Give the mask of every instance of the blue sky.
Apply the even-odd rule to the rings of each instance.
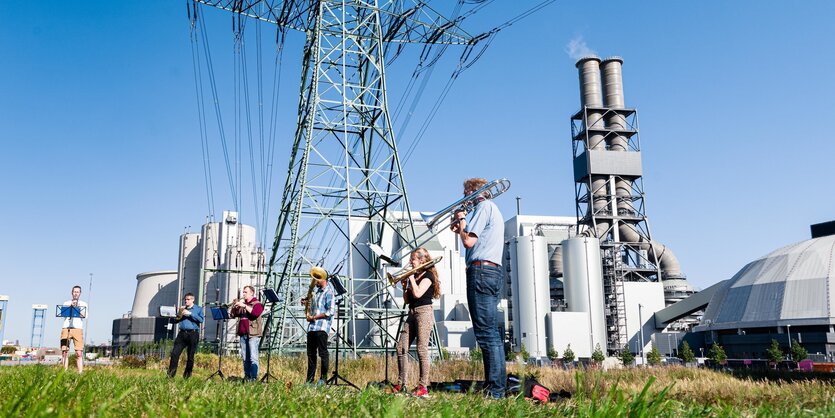
[[[729,277],[749,261],[782,246],[809,238],[809,224],[835,219],[831,169],[835,146],[828,124],[835,118],[835,54],[833,50],[835,2],[719,1],[559,2],[499,33],[483,57],[460,77],[404,169],[412,208],[432,212],[460,196],[460,181],[471,176],[511,178],[514,186],[498,203],[507,216],[515,212],[515,197],[520,195],[524,214],[571,215],[575,212],[569,118],[579,107],[577,73],[566,46],[580,44],[602,56],[622,55],[626,104],[639,110],[647,209],[653,236],[674,250],[691,282],[700,288]],[[38,2],[0,1],[0,123],[3,238],[0,243],[0,293],[11,296],[5,338],[29,342],[32,303],[58,304],[68,297],[73,284],[83,284],[86,300],[89,273],[94,273],[89,338],[97,343],[109,340],[112,320],[131,309],[136,273],[176,268],[178,234],[205,222],[207,208],[187,17],[183,1],[117,2]],[[282,185],[296,107],[302,37],[290,34],[282,70],[274,190]],[[222,96],[231,91],[231,27],[228,15],[206,11]],[[476,34],[509,19],[537,1],[489,5],[468,28]],[[452,71],[459,52],[449,52],[436,69],[420,109],[428,107]],[[392,96],[401,90],[415,63],[408,53],[392,65],[388,75]],[[214,162],[214,204],[217,211],[233,206],[220,161]],[[418,116],[405,132],[397,132],[402,149],[409,145],[421,120]],[[59,323],[52,317],[46,323],[46,344],[56,345]],[[254,215],[244,208],[242,221],[254,224]],[[271,38],[266,36],[263,49],[269,53]],[[269,230],[277,216],[272,208]],[[212,153],[221,155],[216,141]]]

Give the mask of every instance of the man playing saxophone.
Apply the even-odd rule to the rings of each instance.
[[[317,384],[324,384],[327,377],[329,362],[329,354],[327,348],[327,341],[333,317],[335,312],[334,291],[328,281],[328,272],[320,267],[313,267],[310,272],[312,278],[311,287],[307,297],[302,300],[306,307],[305,314],[308,322],[307,333],[307,346],[308,364],[306,382],[313,383],[316,370],[317,353],[321,360],[321,377]]]

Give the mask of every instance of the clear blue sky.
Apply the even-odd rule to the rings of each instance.
[[[783,245],[809,238],[809,224],[835,219],[835,196],[831,184],[835,142],[828,124],[835,118],[834,2],[723,1],[685,2],[560,1],[500,33],[481,60],[462,75],[404,170],[412,208],[432,212],[460,195],[460,180],[472,176],[511,178],[514,187],[498,202],[507,216],[515,212],[515,196],[520,196],[525,214],[574,215],[569,116],[579,108],[577,73],[566,46],[584,44],[602,56],[624,56],[625,103],[639,110],[647,205],[653,236],[674,250],[693,285],[704,287],[733,275],[742,265]],[[176,268],[178,235],[188,226],[204,224],[207,210],[187,17],[183,1],[118,2],[114,1],[44,2],[0,1],[0,158],[2,238],[0,242],[0,294],[11,295],[5,337],[29,343],[32,303],[57,304],[68,298],[72,284],[83,284],[86,300],[89,273],[94,273],[89,339],[98,343],[110,339],[112,320],[131,309],[136,273]],[[283,72],[274,190],[282,185],[297,99],[301,38],[297,33],[288,39]],[[216,12],[209,16],[220,89],[226,98],[231,90],[230,18]],[[537,1],[491,4],[470,28],[475,33],[499,24]],[[428,107],[451,72],[458,53],[438,65],[421,106]],[[394,100],[415,63],[406,55],[393,65],[389,78]],[[232,207],[221,163],[214,164],[216,210]],[[47,345],[56,345],[60,323],[50,317],[45,336]],[[416,132],[418,118],[400,138],[404,149]],[[243,209],[242,221],[254,224],[253,214]],[[272,208],[270,231],[278,214]],[[214,141],[213,156],[221,155]]]

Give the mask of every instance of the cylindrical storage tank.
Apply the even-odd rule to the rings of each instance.
[[[545,317],[550,310],[549,267],[549,258],[546,239],[541,236],[526,235],[513,238],[510,243],[511,265],[512,306],[512,322],[514,338],[517,351],[523,343],[526,349],[532,358],[539,358],[547,356]]]
[[[181,301],[186,293],[193,293],[196,299],[200,291],[200,282],[201,256],[200,252],[201,234],[197,233],[185,233],[180,236],[179,245],[178,272],[178,279],[179,285],[178,300]]]
[[[131,313],[132,317],[154,317],[159,316],[159,306],[172,306],[177,305],[178,294],[177,283],[177,271],[162,271],[141,273],[137,275],[137,286]]]
[[[593,351],[598,343],[604,351],[607,346],[605,320],[603,283],[602,275],[601,254],[598,239],[591,237],[578,237],[562,241],[564,276],[564,288],[567,310],[571,312],[589,312],[589,324],[591,331],[590,342]]]

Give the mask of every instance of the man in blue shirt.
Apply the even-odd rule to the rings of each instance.
[[[193,369],[194,357],[199,340],[199,333],[200,325],[204,320],[203,309],[199,306],[194,304],[195,298],[192,293],[187,293],[184,297],[185,306],[181,307],[176,320],[179,325],[179,331],[174,343],[168,370],[168,376],[173,378],[176,374],[178,366],[180,355],[183,349],[187,347],[187,360],[183,378],[190,378]]]
[[[308,322],[307,345],[308,365],[306,381],[311,384],[315,377],[317,353],[321,359],[321,378],[318,383],[323,384],[327,377],[329,362],[329,353],[327,347],[327,341],[334,313],[334,292],[328,281],[328,274],[322,267],[313,267],[309,273],[315,282],[315,286],[311,295],[310,310],[306,317]]]
[[[476,340],[483,353],[483,359],[485,374],[485,388],[493,398],[501,398],[505,396],[506,384],[506,366],[503,340],[498,329],[498,304],[503,292],[504,275],[501,266],[504,243],[504,220],[496,205],[491,201],[489,193],[485,192],[479,196],[468,222],[464,219],[466,214],[462,211],[456,212],[455,217],[460,220],[452,224],[451,228],[460,238],[466,250],[467,299]],[[487,180],[482,178],[474,178],[464,181],[464,195],[469,196],[487,184]]]

